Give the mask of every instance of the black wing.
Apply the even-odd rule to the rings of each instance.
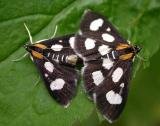
[[[97,87],[93,95],[94,96],[94,100],[96,103],[99,110],[109,122],[112,122],[116,120],[119,116],[123,110],[124,107],[127,100],[129,84],[131,73],[131,66],[132,62],[130,61],[125,61],[127,62],[121,61],[119,61],[111,70],[105,79],[102,83],[102,84]]]
[[[91,11],[86,11],[84,14],[84,15],[81,22],[79,35],[82,35],[86,37],[91,37],[92,39],[99,40],[102,42],[103,40],[106,44],[107,41],[107,43],[112,45],[116,43],[127,43],[127,41],[120,36],[120,34],[112,24],[107,20],[106,19],[105,17],[101,15]],[[105,33],[108,33],[105,35],[108,35],[108,41],[104,39],[102,39],[106,37],[101,36]]]
[[[74,48],[78,56],[79,55],[82,59],[83,57],[84,61],[94,60],[103,56],[115,49],[116,47],[119,43],[123,43],[127,44],[127,41],[121,37],[117,30],[115,29],[113,25],[102,16],[91,11],[87,11],[84,15],[81,22],[80,29],[79,33],[76,35],[75,39]]]
[[[72,99],[75,95],[76,94],[77,86],[78,75],[77,71],[72,68],[65,66],[57,64],[55,61],[50,61],[47,59],[46,58],[42,59],[35,59],[34,57],[34,61],[41,75],[48,90],[51,96],[60,104],[66,107],[67,107]]]
[[[115,63],[112,61],[106,58],[102,59],[86,62],[88,63],[85,63],[85,65],[82,70],[82,74],[84,81],[84,87],[86,92],[92,100],[93,98],[93,94],[95,91],[95,90],[105,79],[111,68],[112,68]]]

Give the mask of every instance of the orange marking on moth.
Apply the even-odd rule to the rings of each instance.
[[[35,46],[42,49],[46,49],[48,47],[42,44],[38,44],[40,43],[33,45]]]
[[[121,50],[127,48],[129,48],[131,46],[127,44],[121,44],[123,43],[119,44],[116,48],[116,50]]]
[[[122,55],[118,58],[122,60],[127,60],[132,58],[133,57],[133,53],[129,53],[127,54]]]
[[[37,52],[32,50],[32,52],[31,52],[33,56],[39,59],[42,59],[43,57],[43,55]]]

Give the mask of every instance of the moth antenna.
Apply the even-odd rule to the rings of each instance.
[[[127,33],[128,37],[127,38],[129,39],[126,39],[130,42],[129,40],[130,40],[132,35],[131,30],[127,30]],[[129,44],[130,44],[131,43],[129,43]]]
[[[37,86],[41,79],[40,77],[40,75],[34,85],[35,86]]]
[[[16,59],[12,60],[13,62],[17,62],[25,58],[29,53],[25,53],[24,55]]]
[[[58,26],[56,24],[55,28],[54,33],[51,37],[51,39],[54,38],[57,32]]]
[[[30,43],[33,44],[33,41],[30,31],[25,23],[24,24],[24,25],[28,33],[30,39]]]
[[[140,56],[141,55],[136,54],[137,58],[138,58],[143,61],[147,61],[147,59]]]

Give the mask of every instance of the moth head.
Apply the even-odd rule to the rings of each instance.
[[[134,47],[134,51],[135,53],[139,53],[141,49],[142,48],[136,45]]]
[[[43,54],[43,50],[47,48],[46,46],[42,44],[37,43],[35,44],[28,44],[24,45],[24,47],[32,56],[36,58],[41,59],[44,57]]]

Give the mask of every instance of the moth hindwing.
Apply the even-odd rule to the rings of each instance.
[[[130,76],[133,57],[140,51],[140,47],[130,45],[118,32],[109,21],[106,20],[103,16],[98,14],[91,11],[87,11],[84,15],[81,22],[80,29],[78,33],[75,38],[74,47],[76,54],[84,60],[84,67],[82,73],[84,80],[84,86],[87,93],[92,100],[94,100],[99,110],[109,122],[112,122],[118,118],[122,111],[126,102],[128,94],[128,84],[130,80]]]
[[[73,46],[74,35],[68,35],[66,36],[40,41],[36,43],[24,46],[31,56],[40,73],[41,77],[42,77],[47,88],[51,96],[60,104],[66,107],[67,107],[74,96],[75,96],[77,87],[78,74],[76,70],[74,68],[78,60],[78,57],[74,52],[72,48]]]

